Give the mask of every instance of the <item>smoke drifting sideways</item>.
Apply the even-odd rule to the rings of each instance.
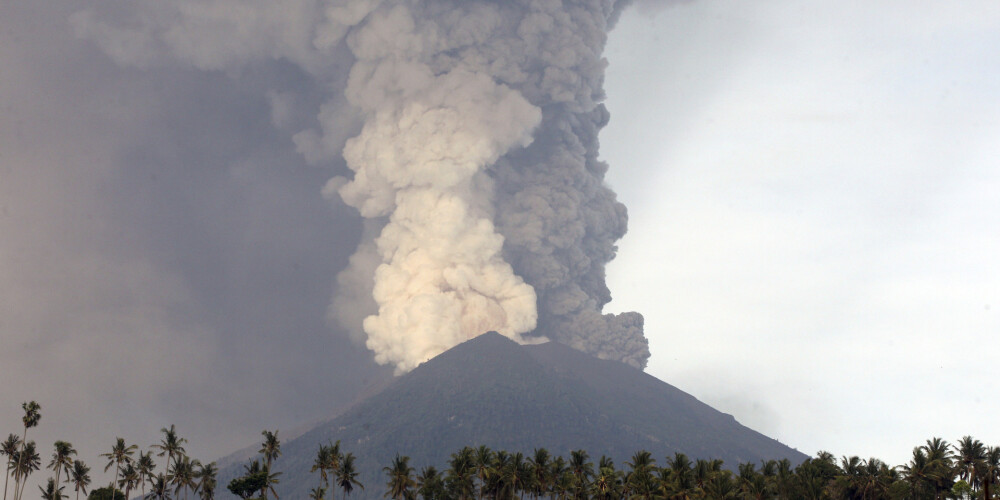
[[[291,133],[295,146],[309,163],[322,166],[345,160],[354,177],[335,176],[321,189],[325,198],[355,207],[365,221],[363,236],[347,268],[340,272],[328,315],[375,353],[375,360],[403,372],[467,339],[493,329],[523,344],[551,339],[594,355],[644,368],[650,354],[640,313],[602,314],[611,297],[605,282],[605,266],[616,254],[615,242],[625,234],[628,214],[603,181],[608,166],[598,159],[598,133],[610,116],[601,103],[606,35],[626,2],[610,0],[417,1],[413,0],[287,0],[279,4],[266,0],[138,0],[123,11],[121,5],[80,11],[70,18],[78,36],[94,42],[119,64],[132,66],[185,65],[209,71],[221,70],[239,79],[242,69],[271,60],[290,61],[330,90],[327,101],[315,113],[314,125]],[[294,91],[274,88],[269,95],[276,127],[289,122],[285,117],[295,102]]]

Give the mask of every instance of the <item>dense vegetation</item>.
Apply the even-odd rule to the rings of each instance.
[[[585,450],[572,451],[567,458],[552,455],[542,447],[528,456],[518,452],[466,447],[451,454],[448,463],[414,468],[407,456],[398,455],[383,469],[385,484],[368,486],[384,490],[383,497],[399,500],[517,500],[548,498],[554,500],[607,499],[845,499],[882,500],[993,499],[1000,479],[1000,447],[989,447],[967,435],[953,445],[937,437],[913,449],[911,462],[893,468],[876,458],[841,457],[822,452],[794,467],[788,459],[738,464],[735,470],[728,470],[722,460],[692,459],[680,452],[665,458],[661,466],[648,451],[637,451],[621,467],[605,456],[594,462]],[[138,490],[142,499],[214,499],[217,490],[215,462],[204,464],[185,455],[184,440],[172,426],[161,429],[163,437],[145,452],[117,437],[110,451],[99,456],[106,461],[105,472],[114,468],[113,481],[107,486],[89,491],[88,500],[113,500],[130,498]],[[347,498],[355,491],[366,487],[358,480],[354,454],[342,451],[340,443],[320,444],[310,470],[318,480],[309,497],[315,500]],[[34,402],[25,402],[22,435],[10,434],[0,448],[0,454],[6,457],[4,500],[13,478],[12,500],[24,499],[26,479],[41,467],[42,460],[34,442],[27,439],[27,431],[41,421],[40,406]],[[275,487],[282,473],[270,470],[281,453],[278,432],[264,431],[259,458],[251,459],[244,467],[244,474],[230,481],[226,489],[243,499],[279,499]],[[90,467],[75,457],[76,451],[69,442],[55,441],[48,468],[54,474],[40,490],[42,500],[68,499],[65,489],[71,487],[77,499],[90,487]],[[164,458],[163,470],[157,473],[153,455]]]

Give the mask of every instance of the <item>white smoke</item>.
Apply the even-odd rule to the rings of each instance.
[[[603,49],[609,28],[626,2],[611,0],[431,0],[293,0],[279,4],[263,0],[137,0],[130,13],[83,11],[71,19],[79,35],[94,40],[122,65],[185,64],[202,69],[222,69],[239,79],[240,68],[274,59],[292,62],[332,91],[315,116],[319,125],[293,134],[295,145],[311,164],[323,165],[342,156],[354,177],[331,179],[322,192],[355,208],[367,222],[357,251],[340,275],[330,314],[375,352],[376,360],[405,371],[468,338],[493,330],[524,343],[548,337],[602,357],[643,367],[649,355],[640,314],[604,315],[600,311],[610,299],[603,272],[626,228],[626,211],[603,181],[607,166],[599,160],[597,134],[609,117],[602,105]],[[285,89],[274,89],[269,95],[277,125],[293,123],[287,111],[296,98]]]

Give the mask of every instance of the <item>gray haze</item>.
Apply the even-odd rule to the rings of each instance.
[[[365,389],[485,329],[496,329],[525,343],[552,338],[597,355],[643,367],[650,356],[638,313],[601,314],[610,299],[604,269],[626,229],[626,211],[603,181],[607,165],[598,159],[597,134],[609,117],[603,106],[603,45],[623,3],[596,0],[564,6],[557,2],[284,2],[158,1],[21,4],[3,6],[0,18],[0,280],[0,365],[5,375],[0,419],[6,432],[18,432],[21,400],[42,402],[42,423],[32,436],[45,454],[55,439],[70,440],[91,463],[119,435],[144,447],[155,441],[160,427],[175,423],[193,455],[207,460],[255,439],[263,427],[283,429],[329,415]],[[441,309],[406,308],[414,299],[404,294],[428,286],[449,302]],[[393,284],[400,270],[437,269],[441,279]],[[431,113],[434,126],[399,132],[409,113]],[[397,178],[385,170],[387,150],[401,166],[424,165]],[[456,221],[443,231],[462,245],[439,242],[442,221]],[[436,330],[462,326],[446,337]],[[452,163],[456,174],[440,175]]]
[[[21,401],[35,399],[43,405],[41,425],[33,435],[46,458],[55,439],[71,440],[92,466],[118,434],[145,447],[158,439],[158,428],[174,423],[191,442],[187,449],[196,457],[208,460],[256,439],[263,426],[284,428],[327,415],[350,400],[366,384],[390,376],[392,371],[376,365],[367,350],[346,340],[346,334],[324,320],[336,272],[345,265],[361,234],[361,223],[348,207],[323,201],[318,189],[331,173],[347,171],[333,162],[324,171],[307,165],[284,130],[273,126],[267,90],[280,86],[296,87],[302,105],[318,104],[317,89],[291,64],[276,61],[245,69],[243,77],[181,68],[123,69],[92,44],[77,40],[69,21],[79,2],[16,3],[0,6],[0,262],[0,367],[5,378],[0,390],[0,432],[19,432]]]

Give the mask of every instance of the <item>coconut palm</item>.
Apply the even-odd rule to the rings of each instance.
[[[57,441],[53,444],[55,449],[52,455],[52,459],[47,467],[55,472],[55,486],[59,488],[61,472],[65,470],[67,473],[72,466],[73,462],[72,456],[77,453],[70,443],[63,441]]]
[[[490,496],[495,500],[502,495],[509,493],[507,487],[509,484],[509,467],[511,463],[512,457],[506,450],[499,450],[494,454],[494,458],[490,467],[491,471],[488,475],[490,479],[486,489],[486,495]],[[509,500],[510,495],[502,496],[502,500]]]
[[[590,491],[591,497],[598,500],[609,500],[621,497],[621,474],[614,469],[613,462],[603,457],[591,484]]]
[[[126,445],[124,438],[116,437],[116,443],[113,447],[111,452],[99,455],[108,459],[108,463],[104,469],[105,472],[114,465],[115,469],[115,473],[114,478],[110,485],[110,489],[114,490],[114,486],[118,480],[118,474],[123,464],[131,462],[133,454],[138,447],[135,445]]]
[[[948,442],[940,438],[936,437],[926,441],[926,444],[922,447],[926,453],[928,461],[937,478],[934,483],[934,494],[935,498],[941,498],[950,494],[954,483],[954,476],[953,463],[955,457]]]
[[[474,462],[473,449],[466,447],[456,453],[453,453],[449,462],[449,468],[447,472],[447,485],[450,492],[460,500],[468,500],[472,495],[474,484],[473,478],[474,474]]]
[[[548,474],[551,482],[548,492],[554,497],[563,497],[572,487],[572,475],[569,471],[565,459],[561,456],[556,456],[550,463]]]
[[[21,446],[21,438],[13,434],[9,434],[8,438],[0,444],[0,455],[3,455],[7,457],[7,466],[5,469],[5,479],[4,500],[6,500],[8,484],[9,478],[15,468],[16,455]]]
[[[22,403],[22,408],[24,412],[22,419],[24,430],[21,439],[21,451],[24,451],[26,444],[26,433],[29,428],[37,426],[40,420],[40,405],[34,401]],[[15,479],[15,493],[14,500],[18,500],[23,493],[23,486],[19,488],[21,478],[27,476],[20,476],[18,472],[22,470],[22,460],[30,458],[30,454],[23,453],[18,456],[17,465],[14,469]]]
[[[327,460],[325,462],[325,467],[328,476],[335,475],[337,470],[340,468],[340,464],[343,458],[340,448],[340,439],[329,445],[328,448]],[[335,493],[336,487],[330,489],[331,500],[335,498]]]
[[[57,480],[49,477],[46,488],[39,487],[40,492],[41,490],[43,500],[62,500],[67,497],[62,492],[63,487],[57,487]]]
[[[187,500],[188,494],[188,490],[194,490],[198,485],[196,475],[196,471],[200,466],[200,462],[184,455],[175,458],[173,466],[168,470],[167,479],[174,487],[174,495],[178,494],[184,488],[184,500]]]
[[[337,484],[340,488],[344,490],[345,497],[350,494],[356,486],[364,489],[364,485],[357,480],[358,473],[355,468],[354,463],[355,458],[352,453],[348,453],[342,459],[339,467],[336,472]]]
[[[510,496],[516,493],[523,499],[523,492],[527,490],[532,478],[530,464],[521,452],[515,452],[512,456],[507,470],[503,472],[504,477],[509,489]]]
[[[981,466],[981,474],[983,486],[984,500],[990,500],[992,497],[991,492],[992,486],[997,484],[1000,479],[1000,447],[987,447]]]
[[[185,451],[183,445],[187,440],[179,437],[173,424],[168,428],[161,428],[161,432],[165,435],[159,444],[154,444],[150,447],[161,450],[157,456],[167,456],[167,461],[165,465],[165,469],[170,469],[173,457],[182,455]]]
[[[264,437],[261,449],[257,451],[262,454],[265,461],[264,468],[270,473],[272,462],[278,458],[281,454],[280,447],[280,441],[278,438],[278,430],[275,430],[273,433],[265,429],[262,433]],[[270,488],[271,492],[274,488],[269,486],[263,490],[263,498],[267,500],[267,492]],[[277,494],[274,495],[277,499]]]
[[[674,498],[683,499],[691,498],[695,493],[696,486],[693,465],[689,458],[684,454],[676,451],[673,458],[667,458],[667,466],[664,470],[669,471],[666,475],[669,487],[673,492]]]
[[[125,499],[130,498],[130,492],[140,481],[138,472],[133,463],[129,461],[119,470],[121,478],[118,482],[119,488],[124,489],[124,495]]]
[[[888,498],[889,494],[889,488],[896,479],[898,473],[893,469],[889,468],[888,465],[876,458],[871,458],[862,464],[854,481],[854,487],[855,497],[864,500],[872,500],[884,498]]]
[[[136,462],[136,469],[138,476],[141,492],[141,498],[145,498],[145,486],[146,482],[151,482],[154,477],[155,463],[152,458],[151,453],[144,453],[140,450],[139,457]]]
[[[169,488],[169,482],[163,473],[156,475],[156,477],[150,481],[151,485],[150,497],[160,500],[170,500],[171,498]]]
[[[551,484],[551,477],[550,473],[551,457],[548,451],[544,448],[537,448],[533,450],[533,455],[529,460],[531,464],[533,476],[531,483],[533,496],[537,498],[549,491]]]
[[[330,446],[320,444],[315,460],[309,472],[313,472],[320,471],[320,476],[321,486],[329,487],[329,477],[327,465],[330,460],[329,456],[331,452]]]
[[[280,446],[280,441],[278,438],[278,429],[273,432],[265,430],[261,432],[264,437],[261,449],[257,451],[264,456],[265,462],[265,468],[269,469],[273,461],[281,455]]]
[[[574,497],[579,499],[585,496],[589,483],[590,478],[593,476],[593,464],[589,461],[589,456],[585,450],[573,450],[570,455],[569,468],[575,480],[575,484]]]
[[[927,453],[923,447],[917,447],[913,449],[911,461],[907,464],[902,466],[904,478],[908,482],[915,497],[923,497],[935,494],[935,486],[941,478],[940,468],[936,466],[934,462],[928,459]]]
[[[493,472],[492,464],[494,459],[494,453],[489,447],[482,445],[475,450],[473,457],[473,462],[476,475],[479,481],[479,498],[482,499],[488,482]]]
[[[633,495],[637,495],[643,498],[649,498],[657,488],[656,487],[653,472],[655,468],[655,461],[650,452],[643,450],[634,453],[630,461],[625,463],[631,468],[627,478],[627,486]]]
[[[436,500],[440,498],[444,495],[444,484],[440,474],[435,467],[429,466],[422,469],[420,475],[416,478],[417,492],[423,500]]]
[[[401,500],[408,498],[416,483],[413,478],[413,468],[408,465],[409,461],[409,456],[401,456],[397,453],[391,465],[383,468],[383,472],[388,476],[387,487],[388,489],[383,496],[392,498],[395,500]]]
[[[27,483],[27,477],[32,473],[40,468],[41,462],[40,456],[36,450],[35,441],[28,441],[22,444],[22,448],[18,453],[17,459],[18,467],[14,470],[15,482],[16,489],[20,484],[20,488],[15,490],[15,499],[23,498],[23,494]]]
[[[72,467],[69,472],[70,480],[74,486],[77,500],[78,500],[81,489],[85,496],[87,493],[87,488],[90,484],[91,480],[89,473],[90,471],[90,467],[80,460],[75,460]]]
[[[197,473],[198,481],[198,490],[201,500],[213,500],[215,491],[217,487],[217,481],[218,469],[215,462],[211,462],[206,465],[201,465]]]
[[[314,488],[310,491],[309,498],[311,500],[323,500],[326,492],[326,488],[321,486]]]
[[[959,479],[968,481],[972,488],[978,490],[982,483],[982,479],[979,474],[986,456],[986,448],[980,440],[974,439],[970,436],[964,436],[955,447],[956,451],[956,467]]]

